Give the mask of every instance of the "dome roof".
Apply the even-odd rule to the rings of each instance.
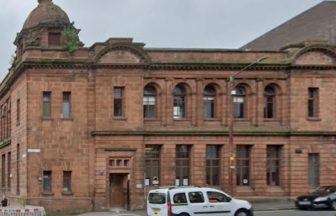
[[[24,24],[23,29],[28,29],[36,26],[43,23],[55,23],[66,24],[70,24],[70,21],[68,15],[58,6],[54,4],[53,4],[52,0],[38,0],[39,4],[30,14],[26,20]]]

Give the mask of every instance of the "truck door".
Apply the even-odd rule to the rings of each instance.
[[[216,191],[212,191],[210,190],[206,192],[206,194],[208,205],[209,215],[216,216],[221,216],[226,215],[228,216],[234,214],[231,212],[232,210],[231,198],[226,196],[225,194]]]

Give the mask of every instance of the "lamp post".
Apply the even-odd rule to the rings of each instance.
[[[233,195],[235,191],[234,188],[234,182],[233,182],[235,171],[234,173],[235,165],[235,158],[234,137],[234,121],[235,117],[234,112],[234,105],[233,96],[232,94],[235,87],[235,77],[241,73],[245,71],[256,64],[257,64],[269,58],[265,56],[258,59],[256,61],[249,64],[240,70],[229,77],[229,95],[230,93],[229,100],[229,129],[228,127],[229,131],[228,130],[229,136],[229,165],[229,179],[230,193]]]

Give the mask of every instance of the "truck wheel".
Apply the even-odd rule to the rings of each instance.
[[[240,210],[238,210],[235,214],[235,216],[249,216],[250,215],[249,211],[242,209]]]
[[[179,214],[179,216],[190,216],[190,215],[186,213],[183,213]]]
[[[335,200],[330,203],[330,207],[332,210],[336,210],[336,200]]]

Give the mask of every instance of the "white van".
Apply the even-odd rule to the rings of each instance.
[[[253,216],[253,212],[252,205],[247,201],[235,199],[231,197],[222,191],[213,188],[195,187],[170,187],[172,188],[157,189],[149,191],[147,199],[147,216],[198,216],[202,215],[221,216]]]

